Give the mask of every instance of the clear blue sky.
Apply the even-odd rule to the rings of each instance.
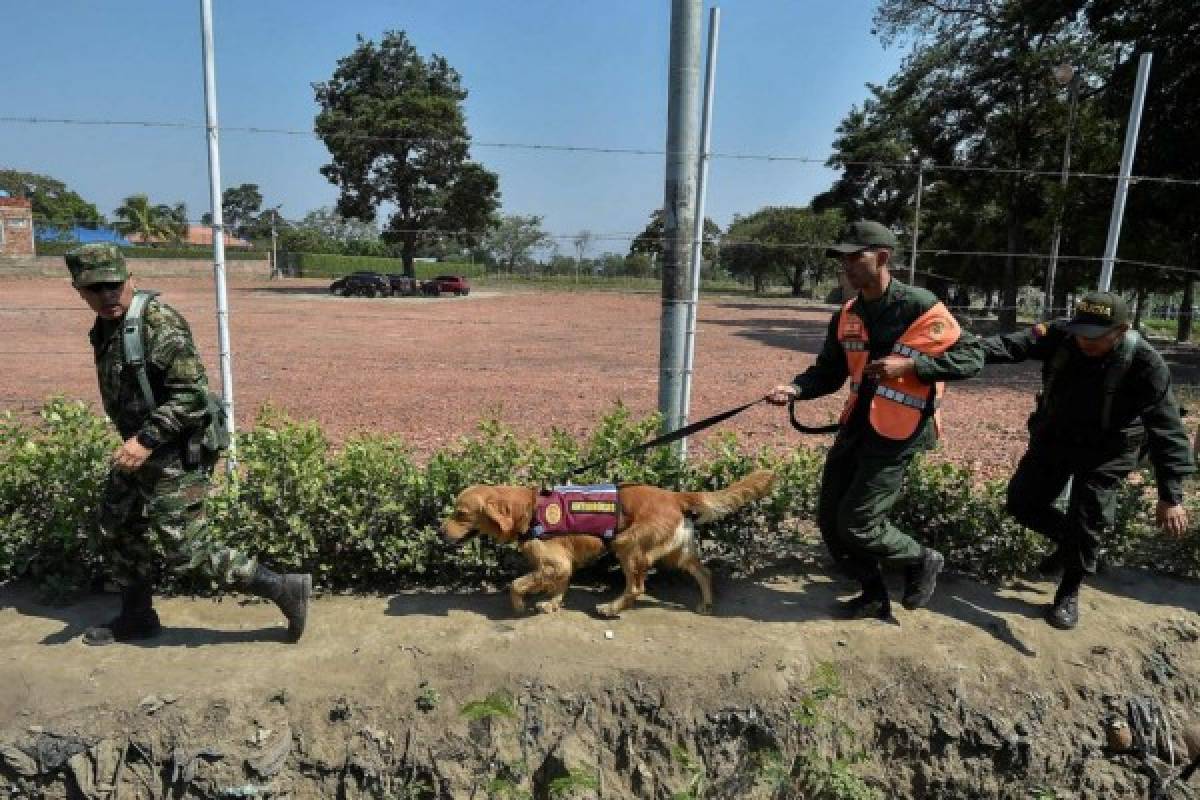
[[[356,33],[374,39],[387,29],[404,29],[421,52],[443,54],[464,78],[469,130],[476,141],[664,149],[670,0],[381,0],[335,3],[324,0],[213,0],[220,124],[310,130],[316,108],[310,83],[328,79],[338,59],[354,49]],[[142,0],[86,1],[48,0],[5,7],[3,115],[204,123],[198,1]],[[713,136],[714,152],[828,155],[838,120],[866,96],[865,82],[885,82],[904,56],[898,49],[885,50],[870,32],[873,0],[731,0],[723,5]],[[193,219],[208,209],[206,151],[202,131],[0,124],[0,166],[49,174],[64,181],[107,214],[128,194],[146,191],[154,202],[185,202]],[[499,175],[505,213],[542,214],[551,233],[638,231],[662,200],[664,156],[563,153],[475,148],[472,155]],[[280,204],[289,218],[335,201],[337,190],[318,173],[328,154],[314,137],[225,132],[221,137],[223,186],[259,183],[268,205]],[[710,173],[708,213],[720,224],[766,205],[803,204],[830,184],[834,173],[817,165],[719,159]],[[594,250],[625,250],[625,242],[598,242]]]

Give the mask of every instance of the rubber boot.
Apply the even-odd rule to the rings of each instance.
[[[913,610],[926,606],[932,597],[936,586],[937,577],[944,565],[944,558],[940,552],[927,547],[923,548],[920,561],[906,568],[906,584],[902,604],[906,609]]]
[[[162,629],[157,613],[152,607],[153,593],[152,587],[145,583],[121,588],[121,610],[117,617],[104,624],[88,628],[83,635],[83,643],[94,646],[104,646],[115,642],[147,639],[158,635]]]
[[[272,600],[282,612],[288,621],[288,641],[297,642],[304,633],[311,594],[311,575],[306,573],[300,574],[278,574],[259,564],[246,589],[248,593]]]

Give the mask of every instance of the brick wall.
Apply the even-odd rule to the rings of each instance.
[[[0,257],[33,256],[35,252],[34,245],[34,233],[30,202],[21,198],[0,197]]]

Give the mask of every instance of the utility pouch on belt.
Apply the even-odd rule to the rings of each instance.
[[[231,438],[226,411],[221,399],[209,391],[206,396],[207,404],[206,414],[207,424],[193,432],[187,441],[186,462],[190,465],[215,462],[221,453],[229,448]]]

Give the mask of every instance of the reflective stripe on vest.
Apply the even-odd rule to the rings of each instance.
[[[939,406],[944,384],[940,382],[932,384],[921,381],[914,373],[900,377],[881,380],[870,400],[869,419],[873,430],[887,438],[904,441],[914,435],[926,416],[934,417],[935,429],[940,432]],[[891,353],[913,359],[919,355],[936,356],[946,352],[959,338],[961,330],[957,322],[940,301],[915,320],[893,346]],[[847,423],[857,402],[864,369],[869,359],[869,334],[862,320],[852,311],[856,298],[844,304],[837,328],[838,340],[845,353],[850,382],[850,391],[839,421]]]

